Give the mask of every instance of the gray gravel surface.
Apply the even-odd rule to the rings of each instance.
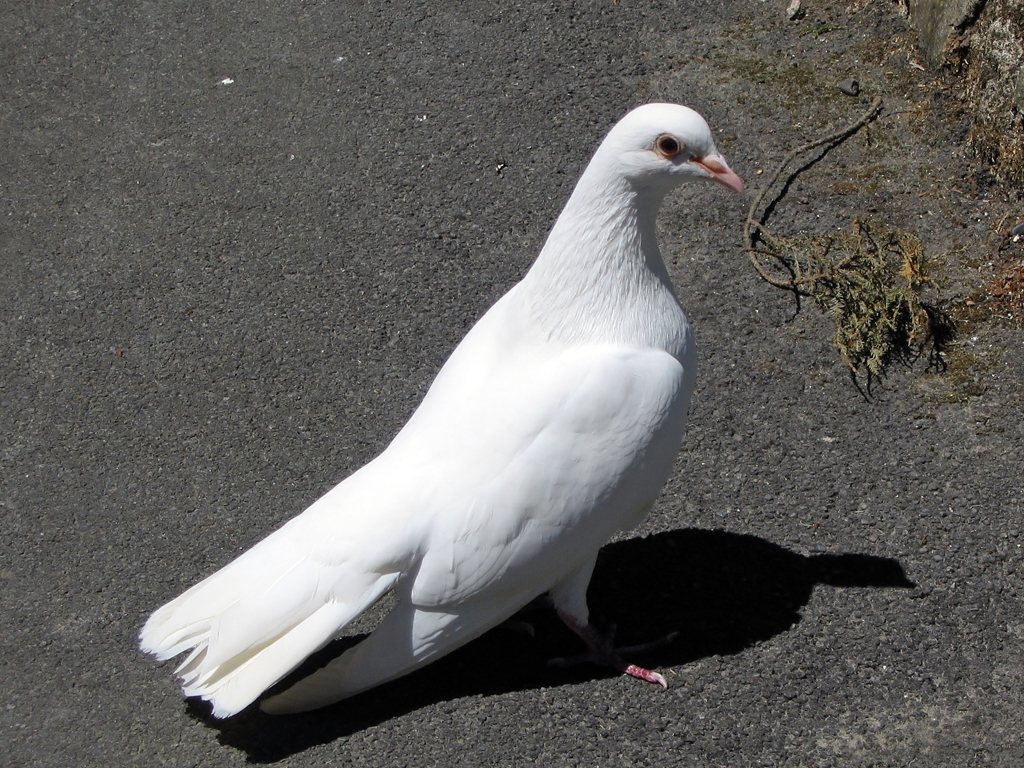
[[[183,701],[170,671],[136,651],[136,633],[150,611],[239,554],[375,455],[411,413],[437,369],[473,321],[525,272],[599,138],[628,107],[654,98],[686,102],[706,114],[727,157],[752,188],[789,149],[852,116],[877,92],[887,97],[883,119],[797,179],[773,215],[782,228],[830,232],[862,213],[918,232],[937,259],[947,297],[962,298],[977,284],[997,218],[1024,210],[972,165],[948,92],[915,66],[896,4],[863,2],[789,22],[779,2],[421,3],[94,3],[41,1],[0,6],[0,764],[20,766],[451,765],[967,766],[1024,764],[1022,331],[986,322],[960,334],[961,376],[898,368],[862,398],[831,345],[829,321],[760,282],[740,249],[747,199],[708,186],[675,195],[662,215],[663,249],[702,346],[700,386],[679,467],[645,525],[604,549],[590,592],[594,615],[631,643],[679,629],[680,639],[646,658],[672,681],[667,693],[594,667],[547,668],[545,660],[580,648],[542,603],[527,609],[536,639],[499,629],[422,672],[318,713],[273,719],[250,710],[222,723],[208,719],[203,704]],[[860,97],[843,96],[838,85],[854,76]]]

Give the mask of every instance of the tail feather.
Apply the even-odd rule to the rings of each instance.
[[[524,605],[533,595],[524,593],[508,600],[479,600],[443,609],[418,608],[407,599],[400,600],[369,637],[326,665],[281,693],[266,699],[261,704],[261,709],[268,714],[291,714],[313,710],[340,701],[367,689],[404,675],[473,640]]]
[[[296,668],[305,658],[335,637],[343,628],[393,587],[401,573],[376,573],[350,564],[326,565],[299,556],[292,547],[271,537],[153,613],[140,633],[140,648],[163,660],[191,651],[175,672],[181,677],[185,694],[210,700],[214,705],[214,715],[221,718],[236,713],[256,699],[260,693]]]
[[[199,696],[213,703],[213,714],[217,717],[227,717],[240,711],[257,699],[261,693],[297,667],[304,659],[331,640],[343,625],[351,620],[351,606],[330,602],[292,629],[260,647],[251,649],[233,658],[228,662],[208,670],[183,689],[187,696]]]

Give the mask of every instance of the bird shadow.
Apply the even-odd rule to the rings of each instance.
[[[801,555],[757,537],[716,530],[682,529],[614,543],[601,550],[587,597],[596,626],[619,625],[617,645],[639,643],[680,631],[673,641],[634,660],[656,667],[683,665],[708,656],[733,654],[788,630],[801,619],[799,611],[807,603],[815,585],[873,588],[914,588],[897,560],[858,554]],[[424,669],[353,698],[313,712],[289,716],[267,716],[254,705],[228,720],[213,719],[207,703],[193,698],[186,703],[188,714],[219,731],[219,743],[244,751],[251,763],[272,763],[317,745],[328,743],[418,709],[467,697],[577,684],[618,675],[612,670],[587,664],[562,669],[546,665],[549,659],[579,653],[583,644],[559,621],[545,601],[537,600],[514,617],[533,626],[534,638],[499,627]],[[356,636],[329,644],[273,689],[280,690],[322,666],[362,638]]]

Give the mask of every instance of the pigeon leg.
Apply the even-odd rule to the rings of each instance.
[[[559,666],[567,666],[584,661],[590,661],[601,665],[613,667],[623,673],[636,678],[661,685],[665,689],[669,688],[666,679],[660,674],[634,664],[629,664],[621,658],[620,653],[636,653],[663,646],[672,641],[678,633],[672,633],[658,640],[639,645],[616,649],[613,644],[615,629],[614,624],[604,636],[588,621],[583,623],[559,609],[558,614],[565,624],[575,632],[590,648],[589,652],[581,656],[568,659],[553,659],[548,663]]]

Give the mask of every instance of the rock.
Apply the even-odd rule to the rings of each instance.
[[[919,46],[928,62],[933,66],[940,66],[944,60],[947,46],[953,38],[959,36],[965,27],[975,19],[983,4],[983,0],[909,0],[909,8],[911,23],[917,29],[919,37]]]
[[[956,91],[973,121],[969,141],[978,158],[991,166],[993,175],[1001,181],[1007,181],[1024,190],[1024,16],[1021,12],[1021,0],[988,0],[976,15],[968,15],[948,39],[944,50],[950,73],[957,79]]]
[[[855,79],[851,79],[844,80],[839,86],[840,91],[846,95],[856,97],[860,92],[859,82]]]
[[[805,13],[801,6],[801,0],[791,0],[786,10],[786,15],[789,20],[797,20],[803,17]]]

